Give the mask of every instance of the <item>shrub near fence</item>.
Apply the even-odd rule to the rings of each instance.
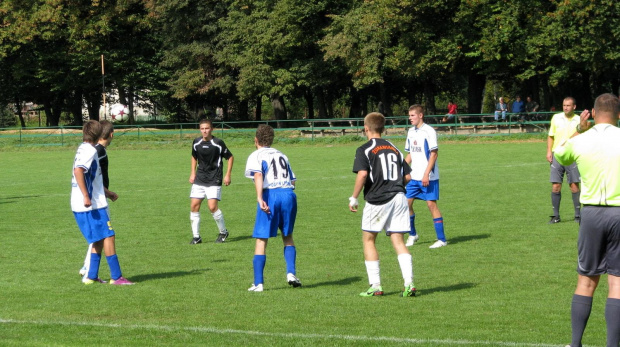
[[[314,139],[318,137],[350,135],[363,136],[363,118],[337,118],[335,119],[286,120],[277,121],[273,120],[236,122],[214,122],[215,130],[213,134],[224,139],[229,138],[252,138],[257,124],[269,124],[276,128],[278,123],[284,124],[285,128],[275,130],[287,132],[286,136]],[[508,122],[494,122],[488,119],[493,115],[483,114],[463,114],[457,116],[448,123],[441,123],[442,115],[433,115],[425,116],[426,121],[434,127],[439,134],[452,135],[467,135],[526,133],[538,133],[547,131],[549,120],[519,121],[516,115],[509,115]],[[77,145],[82,142],[81,126],[62,126],[60,127],[22,128],[0,129],[0,147],[29,146],[54,146]],[[131,125],[115,124],[115,139],[125,142],[137,143],[178,142],[200,136],[197,123],[178,123],[174,124],[149,124]],[[404,135],[410,126],[406,116],[387,118],[386,131],[387,136],[399,136]]]

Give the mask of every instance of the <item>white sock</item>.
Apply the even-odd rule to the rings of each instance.
[[[403,253],[398,255],[398,260],[401,270],[404,281],[404,286],[406,287],[413,283],[413,271],[412,258],[411,254],[407,253]]]
[[[219,208],[216,212],[212,213],[213,218],[215,221],[217,225],[220,232],[221,233],[225,232],[226,230],[224,218],[222,211]]]
[[[192,231],[194,238],[199,238],[200,236],[199,229],[200,231],[200,212],[190,212],[190,218]]]
[[[379,262],[378,260],[376,261],[365,261],[369,282],[369,283],[372,287],[376,287],[380,286],[381,283],[380,278],[380,269]]]
[[[87,274],[90,266],[90,261],[92,249],[93,244],[91,242],[88,247],[88,249],[85,258],[83,267],[87,270]]]

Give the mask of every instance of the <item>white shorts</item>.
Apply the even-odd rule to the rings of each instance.
[[[377,233],[385,230],[387,235],[394,233],[408,233],[410,230],[410,220],[407,199],[404,193],[398,193],[394,198],[387,203],[382,205],[374,205],[366,202],[363,210],[362,225],[362,230]]]
[[[206,199],[210,200],[212,199],[221,200],[221,186],[203,186],[195,184],[192,184],[192,186],[190,194],[190,198],[202,199]]]

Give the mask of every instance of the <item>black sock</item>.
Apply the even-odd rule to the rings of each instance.
[[[617,346],[620,342],[620,299],[607,298],[605,309],[605,315],[607,330],[607,346]]]
[[[553,212],[555,217],[560,217],[559,210],[561,198],[561,193],[556,193],[552,192],[551,195],[551,199],[553,208]]]
[[[571,305],[571,318],[572,336],[571,347],[577,347],[581,346],[581,342],[584,331],[591,312],[593,298],[585,296],[574,294]]]
[[[575,208],[575,217],[580,217],[580,202],[579,200],[580,196],[580,192],[576,192],[578,193],[572,193],[572,198]]]

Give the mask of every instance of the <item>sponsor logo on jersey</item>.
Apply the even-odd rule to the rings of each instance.
[[[377,154],[379,151],[384,150],[391,150],[397,153],[399,153],[397,149],[395,147],[388,145],[383,145],[375,147],[372,151],[373,154]]]

